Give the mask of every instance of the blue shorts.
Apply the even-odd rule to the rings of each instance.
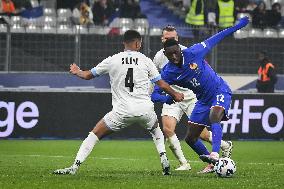
[[[198,124],[205,126],[210,127],[211,125],[209,118],[209,114],[212,107],[217,106],[219,106],[223,108],[225,112],[224,116],[222,120],[223,121],[229,120],[228,119],[228,111],[230,107],[232,93],[230,89],[227,85],[222,85],[222,86],[218,88],[214,95],[213,94],[212,98],[205,102],[201,101],[203,100],[201,99],[197,101],[195,106],[190,117],[189,118],[189,122],[195,123]]]

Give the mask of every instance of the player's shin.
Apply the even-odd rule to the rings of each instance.
[[[187,164],[187,161],[185,157],[181,148],[180,142],[175,133],[174,135],[168,138],[167,137],[168,144],[169,142],[169,147],[175,156],[179,161],[181,165],[186,164]]]
[[[164,136],[159,126],[157,126],[157,127],[151,130],[150,129],[150,133],[152,137],[157,150],[160,156],[163,172],[164,175],[170,175],[170,166],[166,153],[164,140]]]
[[[97,136],[92,132],[90,132],[86,139],[83,141],[80,147],[74,162],[73,166],[74,168],[78,168],[85,160],[91,152],[94,146],[99,140]]]
[[[222,137],[222,128],[220,123],[214,123],[211,125],[212,135],[212,152],[216,153],[218,154],[220,150],[221,143]]]
[[[221,149],[226,149],[230,147],[230,146],[227,141],[221,140]],[[212,145],[212,133],[213,132],[209,131],[209,136],[208,141],[209,139],[208,143],[209,141]]]
[[[166,154],[165,146],[164,141],[164,136],[159,126],[157,126],[157,127],[151,130],[150,129],[150,133],[152,137],[157,150],[160,155],[162,154]]]

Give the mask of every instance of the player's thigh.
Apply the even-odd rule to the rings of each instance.
[[[210,121],[213,122],[217,122],[224,121],[228,120],[228,111],[230,107],[232,97],[232,93],[229,91],[225,89],[221,89],[216,92],[215,98],[213,101],[212,106],[210,112]]]
[[[157,116],[154,110],[152,110],[140,116],[135,117],[135,122],[137,122],[141,125],[142,124],[146,129],[150,131],[151,130],[157,127],[158,125],[158,121]]]
[[[191,115],[197,101],[197,99],[195,98],[191,98],[189,99],[185,99],[185,100],[181,102],[181,107],[184,113],[189,117],[191,116],[189,115]]]
[[[184,112],[183,111],[180,105],[180,102],[175,103],[170,105],[166,104],[163,105],[162,112],[161,116],[163,117],[164,116],[168,116],[172,117],[176,119],[176,122],[179,122]]]
[[[211,104],[204,103],[200,101],[197,101],[193,110],[189,118],[188,122],[192,124],[201,125],[207,127],[208,127],[212,124],[210,124],[209,116],[211,105]]]
[[[120,114],[113,110],[112,111],[108,113],[104,116],[103,120],[105,123],[106,127],[110,130],[114,132],[118,131],[128,126],[127,125],[127,124],[125,120],[125,115]]]

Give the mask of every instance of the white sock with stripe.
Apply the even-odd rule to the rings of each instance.
[[[186,158],[185,157],[181,148],[181,145],[179,140],[176,135],[175,133],[174,135],[168,138],[169,147],[177,159],[179,160],[180,164],[186,164],[187,162]]]
[[[160,156],[161,160],[162,162],[164,158],[167,158],[166,153],[164,140],[164,136],[159,126],[154,129],[150,131],[150,133],[152,137],[157,150]]]
[[[78,152],[77,153],[77,157],[76,155],[75,161],[73,165],[74,168],[78,168],[85,160],[88,157],[96,143],[99,141],[98,137],[92,132],[90,132],[86,139],[83,141],[80,147]]]

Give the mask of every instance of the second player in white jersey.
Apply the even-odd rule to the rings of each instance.
[[[149,95],[148,90],[149,84],[149,78],[153,83],[160,79],[160,75],[156,68],[151,59],[150,59],[140,52],[127,50],[119,53],[107,58],[91,70],[94,76],[108,73],[110,77],[113,110],[121,114],[126,114],[130,116],[138,116],[144,114],[154,107]]]

